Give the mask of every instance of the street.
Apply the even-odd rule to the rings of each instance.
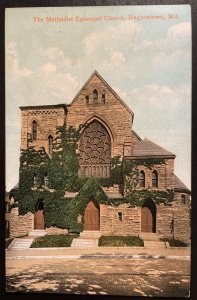
[[[7,292],[37,292],[54,293],[77,294],[114,295],[141,296],[181,297],[189,297],[190,273],[190,263],[188,260],[172,259],[131,259],[120,258],[116,259],[109,258],[89,259],[90,258],[73,260],[74,259],[11,259],[6,261]]]

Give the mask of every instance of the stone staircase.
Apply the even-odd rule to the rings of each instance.
[[[101,232],[100,231],[96,231],[84,230],[84,231],[80,233],[80,238],[93,238],[97,239],[101,236]]]
[[[84,230],[84,231],[80,233],[80,237],[75,239],[73,239],[71,246],[73,248],[86,249],[98,247],[98,240],[101,235],[101,233],[100,231],[96,231]]]
[[[165,248],[167,247],[166,243],[160,240],[163,236],[161,235],[156,234],[158,233],[142,233],[138,236],[144,241],[144,248]]]
[[[31,230],[33,231],[29,232],[28,236],[37,237],[46,235],[46,230],[34,229],[36,230]]]
[[[24,250],[30,248],[31,245],[34,239],[24,238],[15,238],[13,242],[11,244],[9,248],[8,246],[8,250]]]
[[[73,239],[71,246],[72,248],[83,249],[87,249],[94,248],[98,246],[98,239],[92,238],[94,239],[88,238],[90,239],[86,238],[88,239],[80,238],[75,238],[77,239]]]

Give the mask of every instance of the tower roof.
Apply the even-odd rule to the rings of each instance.
[[[175,191],[190,192],[190,191],[180,179],[174,174],[174,189]]]
[[[150,139],[145,138],[145,139],[135,145],[131,154],[132,157],[140,158],[141,157],[162,157],[175,158],[175,155],[171,152],[165,149],[149,140]]]

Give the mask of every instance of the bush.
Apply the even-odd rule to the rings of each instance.
[[[184,242],[179,240],[167,238],[162,238],[161,240],[165,242],[168,242],[171,248],[172,247],[187,247],[188,245]]]
[[[72,242],[73,238],[77,238],[78,236],[79,235],[75,235],[69,236],[71,235],[58,234],[60,235],[47,235],[40,237],[35,240],[31,246],[31,248],[36,248],[53,247],[70,247]]]
[[[123,247],[127,246],[134,247],[143,247],[144,245],[144,244],[143,240],[138,237],[134,236],[101,236],[99,239],[99,246],[119,247]]]

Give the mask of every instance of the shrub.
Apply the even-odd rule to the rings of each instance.
[[[31,248],[36,248],[53,247],[70,247],[73,239],[74,238],[78,237],[78,235],[74,235],[70,236],[71,235],[58,234],[60,235],[48,235],[37,238],[31,246]]]
[[[101,236],[99,239],[99,246],[119,247],[123,247],[127,246],[134,247],[143,247],[144,245],[143,240],[138,237],[134,236]]]
[[[165,242],[168,242],[171,248],[172,247],[187,247],[188,245],[184,242],[180,240],[173,239],[167,238],[162,238],[161,240]]]

